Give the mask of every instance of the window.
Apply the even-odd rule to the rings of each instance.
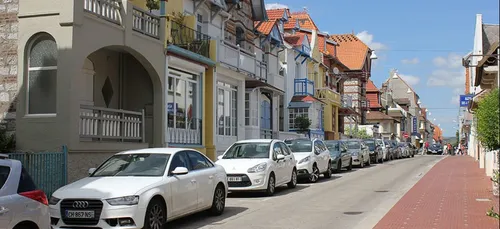
[[[0,189],[2,189],[2,188],[6,182],[9,176],[10,172],[10,167],[4,166],[0,166]]]
[[[287,145],[282,142],[278,142],[280,143],[276,143],[280,145],[282,151],[285,156],[291,155],[291,151]]]
[[[253,142],[251,143],[236,143],[231,146],[224,155],[222,159],[230,159],[251,158],[269,158],[270,143],[266,142]]]
[[[191,168],[190,163],[185,152],[179,152],[174,155],[170,164],[169,171],[169,173],[167,174],[171,175],[172,171],[173,171],[178,167],[182,167],[187,168],[190,172]]]
[[[126,176],[163,176],[165,171],[168,160],[170,158],[170,154],[155,154],[141,153],[139,154],[118,154],[111,157],[100,166],[92,175],[92,177]]]
[[[296,129],[298,128],[295,123],[295,119],[300,116],[305,116],[303,117],[309,118],[308,113],[309,109],[307,108],[292,108],[290,109],[289,110],[289,128],[292,129]]]
[[[277,159],[277,155],[284,155],[279,144],[275,143],[273,147],[273,160],[276,160]]]
[[[237,87],[220,81],[217,84],[217,92],[218,90],[217,99],[217,114],[218,126],[217,133],[218,135],[233,136],[237,136]]]
[[[197,14],[197,26],[196,24],[197,28],[197,39],[201,39],[202,38],[203,26],[203,16],[201,14]]]
[[[17,193],[27,192],[37,190],[36,186],[34,182],[31,177],[25,169],[23,166],[21,173],[17,191]]]
[[[37,35],[30,43],[27,48],[28,65],[27,70],[27,114],[56,114],[56,104],[57,66],[58,51],[56,42],[50,35],[46,34]]]
[[[300,72],[301,68],[300,67],[300,63],[296,63],[295,70],[295,78],[301,78],[301,74]]]
[[[204,156],[197,152],[193,151],[187,151],[187,155],[191,163],[191,166],[193,170],[199,170],[213,167],[213,164],[207,160]]]
[[[169,69],[168,84],[167,110],[168,114],[168,127],[171,128],[184,129],[199,130],[201,126],[201,120],[199,114],[200,102],[199,94],[198,76],[173,69]]]
[[[295,153],[307,152],[311,152],[313,150],[312,145],[312,141],[308,139],[295,139],[293,140],[285,140],[285,142],[291,151]]]
[[[244,30],[240,27],[237,27],[236,30],[236,44],[240,46],[242,48],[244,48],[245,34]]]

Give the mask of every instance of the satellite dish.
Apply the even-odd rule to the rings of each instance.
[[[339,70],[337,67],[334,67],[333,70],[334,74],[339,74],[340,71]]]

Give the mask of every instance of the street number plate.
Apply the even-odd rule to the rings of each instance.
[[[69,218],[89,219],[94,218],[95,212],[93,211],[77,211],[67,210],[66,213],[66,217]]]
[[[241,182],[242,180],[242,178],[240,177],[228,177],[228,181],[231,182]]]

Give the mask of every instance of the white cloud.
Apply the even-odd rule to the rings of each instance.
[[[419,63],[419,59],[418,58],[414,58],[412,59],[404,59],[400,61],[404,64],[412,65],[411,64],[415,65],[413,64],[417,64]]]
[[[265,7],[267,10],[272,9],[276,9],[289,8],[288,6],[283,4],[277,3],[268,3],[270,4],[266,4]]]
[[[462,56],[459,55],[454,53],[450,53],[447,57],[442,57],[440,56],[433,59],[433,62],[436,67],[443,68],[457,68],[462,67]]]
[[[437,69],[433,71],[432,72],[428,79],[427,84],[429,86],[445,86],[455,88],[464,88],[465,86],[465,69]]]
[[[387,48],[387,46],[379,42],[374,42],[373,39],[373,35],[368,33],[368,31],[363,31],[359,33],[356,36],[367,45],[370,49],[375,50],[382,50]]]
[[[418,84],[420,80],[420,78],[416,76],[400,74],[398,74],[405,82],[412,86],[414,86]]]
[[[453,105],[457,105],[457,106],[459,105],[460,95],[464,90],[460,88],[455,88],[453,91],[453,92],[450,102]]]

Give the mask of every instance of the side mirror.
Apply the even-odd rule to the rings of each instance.
[[[91,175],[95,172],[96,168],[90,168],[88,171],[88,175],[90,176]]]
[[[223,155],[221,155],[216,158],[219,160],[221,160],[223,157]]]
[[[184,175],[188,173],[188,169],[184,167],[176,167],[172,172],[173,175]]]
[[[278,154],[277,157],[277,161],[284,160],[285,158],[285,156],[281,154]]]

